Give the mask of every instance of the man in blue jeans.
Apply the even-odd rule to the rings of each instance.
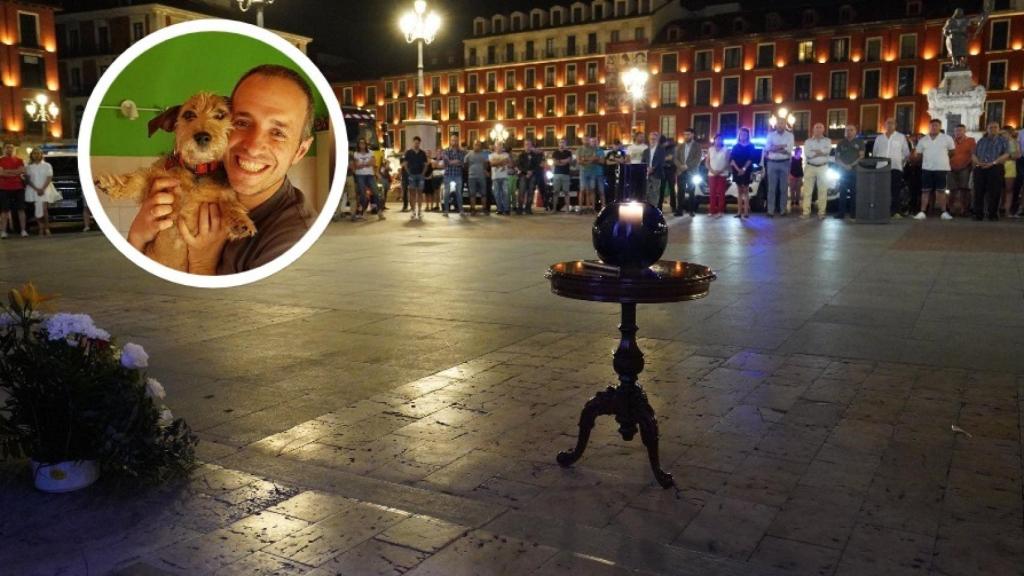
[[[452,138],[451,145],[443,154],[445,165],[443,188],[440,194],[441,205],[444,216],[448,217],[450,197],[454,193],[457,210],[460,215],[464,216],[462,192],[463,178],[463,169],[466,153],[462,150],[457,136]]]
[[[484,151],[480,141],[475,141],[473,145],[473,150],[465,156],[464,161],[467,168],[467,172],[470,206],[470,214],[476,216],[476,199],[482,196],[485,214],[489,215],[490,207],[487,194],[487,173],[488,153]]]
[[[864,157],[865,149],[863,142],[857,140],[857,126],[848,123],[845,128],[844,137],[835,147],[835,163],[839,176],[837,188],[839,194],[838,203],[837,219],[843,219],[848,216],[855,219],[856,201],[856,167],[860,160]]]
[[[764,164],[768,180],[767,207],[767,213],[769,217],[774,217],[776,210],[776,202],[777,198],[782,201],[777,210],[781,214],[785,214],[788,209],[788,186],[792,155],[795,146],[793,134],[787,130],[787,123],[785,119],[779,119],[775,129],[768,134],[764,151]]]

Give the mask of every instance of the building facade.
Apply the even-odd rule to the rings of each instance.
[[[68,112],[64,119],[64,132],[76,138],[86,103],[98,80],[114,60],[130,46],[152,32],[181,22],[214,17],[230,17],[239,15],[228,6],[196,4],[202,11],[192,10],[166,4],[153,3],[62,13],[56,17],[56,40],[60,51],[59,74],[61,83],[65,88],[62,108]],[[275,31],[304,53],[312,38],[284,32]]]
[[[649,71],[645,100],[639,106],[636,128],[679,136],[689,126],[704,140],[721,131],[729,139],[742,126],[751,128],[755,137],[768,133],[770,117],[784,106],[795,118],[794,133],[804,139],[814,123],[822,122],[836,139],[850,123],[862,133],[873,134],[891,116],[904,132],[925,131],[929,119],[927,93],[939,83],[947,63],[941,29],[959,2],[895,0],[882,7],[872,0],[830,3],[820,8],[801,8],[809,3],[777,0],[766,10],[763,3],[733,2],[722,3],[597,0],[538,10],[478,17],[464,42],[464,63],[461,67],[426,72],[427,109],[440,124],[440,138],[445,146],[456,134],[464,141],[487,140],[494,125],[501,122],[519,147],[524,138],[532,138],[549,148],[565,136],[574,145],[584,135],[595,135],[606,144],[629,137],[633,104],[625,93],[618,73],[636,65]],[[972,40],[970,65],[976,81],[989,90],[983,119],[1021,125],[1024,75],[1024,5],[1006,0],[994,3],[994,11]],[[378,121],[394,127],[414,111],[415,75],[411,74],[335,84],[340,101],[376,109]],[[982,2],[965,6],[968,14],[980,12]]]
[[[25,111],[25,104],[43,94],[52,102],[60,102],[60,84],[58,74],[57,47],[54,18],[54,8],[46,5],[23,2],[2,1],[0,6],[0,76],[2,83],[0,90],[0,123],[4,132],[4,140],[19,143],[62,137],[62,130],[59,122],[38,122]]]

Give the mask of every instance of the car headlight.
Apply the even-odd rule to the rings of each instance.
[[[694,175],[691,179],[691,183],[694,185],[698,185],[702,184],[703,180],[702,176],[698,175]]]
[[[550,170],[546,172],[546,177],[548,180],[552,180],[553,178],[553,171],[550,171]]]
[[[826,172],[826,178],[828,182],[834,184],[838,181],[840,177],[839,173],[835,169],[829,168]]]

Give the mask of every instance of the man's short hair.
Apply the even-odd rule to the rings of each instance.
[[[932,119],[929,124],[937,124],[941,125],[941,120],[937,119]]]
[[[956,126],[956,128],[962,128],[966,130],[966,125],[961,123]]]
[[[417,136],[414,136],[413,141],[421,141],[421,137]]]
[[[692,128],[685,128],[683,132],[686,133],[694,133],[694,129]]]
[[[312,137],[314,113],[314,98],[312,90],[307,82],[299,73],[292,69],[284,66],[273,64],[264,64],[252,68],[239,79],[232,90],[232,98],[240,85],[251,76],[261,76],[275,78],[281,78],[291,81],[302,91],[306,98],[305,114],[302,133],[302,140]]]

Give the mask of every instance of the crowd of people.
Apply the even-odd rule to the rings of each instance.
[[[52,184],[54,175],[52,165],[45,160],[43,151],[37,148],[30,151],[28,165],[16,153],[16,149],[13,143],[6,143],[3,147],[3,154],[0,158],[0,239],[8,238],[9,233],[27,237],[29,227],[28,210],[31,210],[39,236],[48,236],[52,234],[50,225],[49,206],[63,198]],[[90,231],[90,216],[87,208],[83,211],[84,231]]]
[[[976,142],[961,124],[948,136],[937,119],[930,122],[928,134],[905,135],[897,130],[895,119],[886,119],[883,131],[869,141],[852,124],[845,127],[843,137],[834,143],[819,122],[799,147],[785,122],[777,123],[758,148],[751,140],[751,130],[742,126],[730,146],[720,133],[704,148],[689,128],[678,138],[674,135],[634,133],[632,141],[602,148],[595,137],[587,137],[573,150],[564,139],[547,155],[528,138],[517,152],[499,141],[488,151],[480,141],[468,149],[454,137],[450,147],[429,153],[417,137],[401,156],[399,174],[394,186],[401,189],[402,212],[411,212],[411,219],[422,219],[424,211],[464,216],[487,215],[517,215],[533,214],[535,208],[551,212],[585,213],[598,210],[610,200],[642,199],[683,219],[695,217],[706,188],[707,214],[716,219],[726,214],[726,191],[735,187],[736,218],[750,218],[752,186],[762,185],[767,217],[795,214],[802,218],[826,218],[829,191],[836,197],[835,218],[856,218],[857,166],[867,155],[886,162],[890,171],[890,217],[925,219],[932,213],[947,221],[956,216],[995,220],[1001,216],[1015,218],[1021,216],[1024,134],[993,122]],[[393,180],[389,163],[374,155],[361,139],[352,159],[357,192],[351,218],[360,220],[370,208],[382,219]],[[572,173],[578,173],[578,193],[573,204]]]

